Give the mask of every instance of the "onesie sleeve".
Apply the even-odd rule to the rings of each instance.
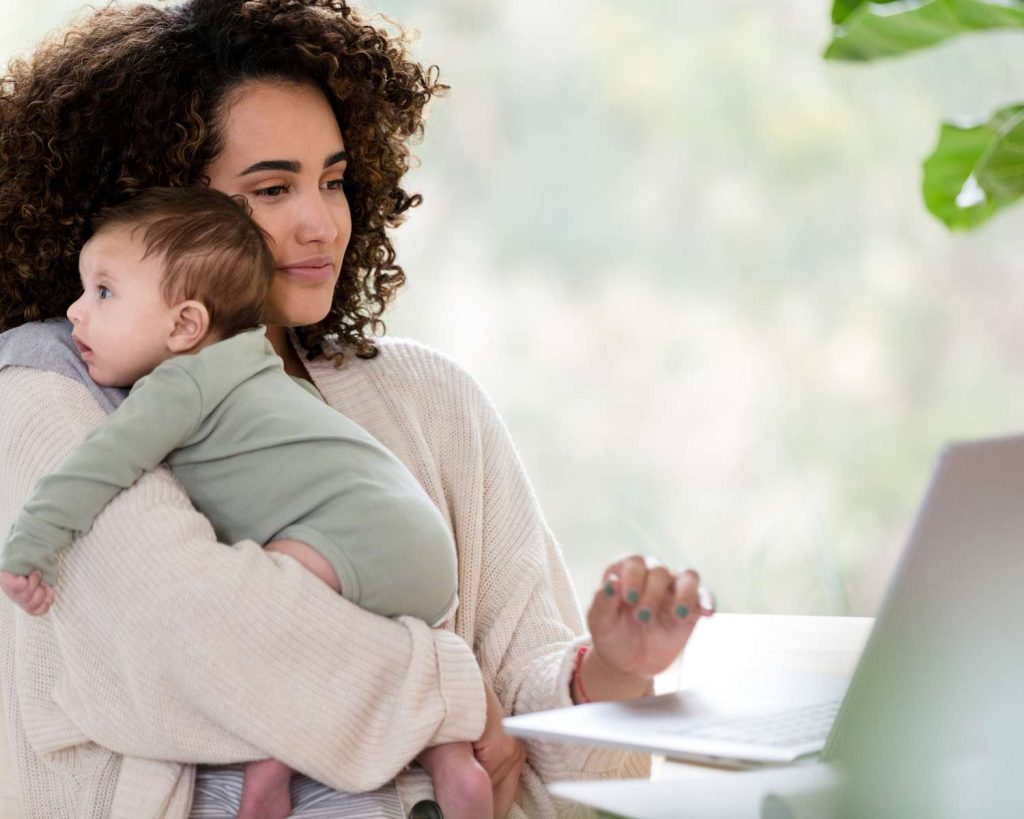
[[[198,425],[201,409],[200,393],[194,380],[180,368],[165,364],[138,381],[121,405],[85,438],[56,469],[41,478],[15,520],[0,551],[0,570],[26,576],[38,568],[45,582],[53,586],[57,581],[57,553],[70,545],[74,537],[89,530],[100,511],[121,491],[129,487],[145,472],[155,469],[164,458],[193,435]]]

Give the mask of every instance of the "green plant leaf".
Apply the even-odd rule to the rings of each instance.
[[[1024,26],[1024,0],[835,0],[832,11],[834,37],[825,50],[825,59],[864,61],[901,54],[930,46],[965,32]]]
[[[1024,106],[1015,106],[1011,109],[1004,109],[1000,114],[1013,111],[998,127],[999,131],[988,152],[982,159],[976,173],[980,186],[992,195],[1009,200],[1015,199],[1024,194]]]
[[[924,162],[923,194],[928,210],[952,229],[968,230],[980,225],[1001,209],[1018,199],[1024,191],[1024,172],[1021,168],[1021,157],[1024,150],[1024,105],[1016,105],[997,111],[986,124],[966,127],[946,122],[941,127],[939,141],[934,151]]]
[[[857,7],[869,2],[873,2],[870,0],[834,0],[832,11],[832,22],[835,24],[841,24]],[[872,0],[876,3],[889,3],[894,2],[897,0]]]

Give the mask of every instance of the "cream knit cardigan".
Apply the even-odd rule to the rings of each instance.
[[[164,466],[117,497],[63,556],[56,601],[48,616],[29,617],[0,595],[0,672],[9,740],[27,818],[186,819],[191,801],[196,763],[223,764],[272,756],[338,790],[366,791],[395,779],[405,807],[429,793],[429,780],[421,770],[404,768],[425,745],[478,738],[486,715],[480,675],[491,681],[507,712],[521,713],[567,705],[573,648],[587,638],[559,548],[551,536],[510,439],[490,402],[467,374],[437,352],[408,341],[381,340],[377,359],[350,359],[339,369],[320,359],[306,366],[326,401],[368,429],[409,467],[452,526],[458,548],[460,601],[453,631],[433,630],[415,619],[386,620],[346,602],[289,557],[265,552],[252,540],[223,546]],[[0,368],[0,530],[5,532],[38,478],[56,465],[105,416],[83,384],[62,375],[21,367]],[[519,802],[528,817],[567,812],[549,796],[542,782],[570,778],[644,777],[650,773],[647,756],[531,742]]]

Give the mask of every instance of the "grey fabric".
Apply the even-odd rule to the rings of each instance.
[[[401,802],[392,782],[376,791],[362,794],[349,794],[336,791],[299,773],[294,773],[291,779],[290,788],[293,819],[403,819]],[[197,771],[193,801],[188,819],[234,819],[240,802],[243,778],[243,770],[224,767],[200,767]]]
[[[105,412],[112,412],[124,399],[129,392],[125,389],[99,386],[90,378],[87,367],[81,358],[71,338],[73,324],[65,318],[56,318],[43,321],[27,323],[0,334],[0,368],[7,366],[20,366],[57,373],[75,379],[87,387]]]

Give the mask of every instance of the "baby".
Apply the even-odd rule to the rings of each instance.
[[[442,515],[401,461],[357,424],[326,404],[312,384],[288,376],[259,323],[274,273],[274,259],[262,233],[241,204],[210,188],[155,188],[99,213],[79,259],[84,294],[67,310],[75,342],[93,380],[103,386],[132,387],[126,398],[55,471],[41,478],[16,519],[0,551],[0,588],[29,614],[44,615],[52,604],[57,577],[57,554],[85,531],[112,497],[165,460],[223,543],[251,539],[292,557],[352,602],[384,616],[410,615],[439,626],[455,609],[457,580],[455,547]],[[489,776],[476,760],[470,742],[429,747],[417,758],[431,774],[445,817],[491,816],[493,800]],[[239,818],[286,816],[290,811],[290,767],[270,758],[246,764]]]

